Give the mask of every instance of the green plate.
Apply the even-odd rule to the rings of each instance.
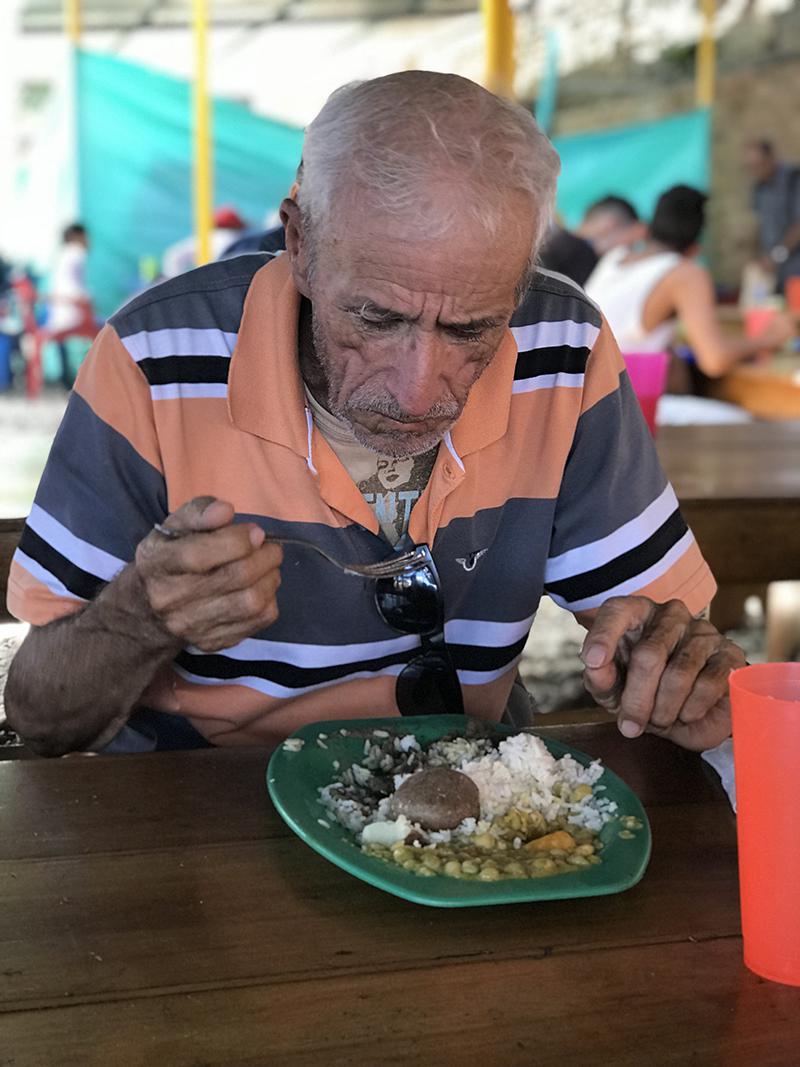
[[[268,791],[277,809],[290,828],[310,847],[350,874],[378,888],[412,902],[441,907],[458,907],[586,897],[621,892],[640,881],[650,857],[651,835],[646,813],[637,797],[620,778],[607,769],[597,784],[606,786],[604,795],[618,804],[618,816],[610,820],[599,835],[604,844],[603,863],[564,874],[535,879],[509,879],[491,883],[455,879],[444,876],[424,878],[395,865],[364,854],[348,831],[330,817],[318,799],[318,788],[327,785],[338,775],[332,764],[338,760],[341,770],[363,758],[363,743],[375,728],[402,736],[414,734],[423,747],[444,736],[490,736],[498,739],[519,732],[513,728],[458,716],[427,716],[385,719],[330,721],[306,725],[292,735],[306,742],[298,752],[280,748],[272,755],[267,772]],[[556,758],[568,753],[585,766],[592,759],[580,751],[545,737],[545,745]],[[619,816],[634,816],[643,823],[632,838],[621,839]],[[323,748],[317,741],[320,732],[326,735]]]

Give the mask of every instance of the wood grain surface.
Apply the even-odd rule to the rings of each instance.
[[[661,462],[675,489],[682,510],[719,584],[763,583],[800,578],[800,423],[773,423],[755,422],[743,425],[660,427],[656,441]]]
[[[650,736],[627,743],[611,724],[550,728],[542,731],[600,757],[638,792],[647,808],[653,831],[653,859],[641,884],[616,896],[505,907],[443,910],[414,906],[353,879],[312,852],[287,830],[268,801],[264,782],[267,754],[257,750],[214,750],[133,757],[92,757],[0,763],[0,1065],[164,1065],[458,1063],[479,1057],[487,1064],[714,1064],[795,1066],[800,1033],[800,991],[763,982],[742,968],[739,929],[734,818],[713,772],[698,757]]]

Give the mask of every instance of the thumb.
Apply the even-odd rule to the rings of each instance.
[[[179,530],[187,532],[200,532],[214,530],[228,525],[232,522],[235,512],[233,507],[229,502],[218,499],[212,496],[200,496],[188,501],[167,517],[163,525],[170,529]]]

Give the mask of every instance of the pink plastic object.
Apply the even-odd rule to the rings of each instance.
[[[770,324],[774,319],[777,313],[776,309],[771,307],[755,307],[746,309],[744,317],[745,333],[749,339],[757,338]]]
[[[651,433],[656,434],[656,412],[659,398],[664,394],[669,360],[669,352],[656,352],[654,353],[624,353],[623,356],[631,383],[638,400]]]
[[[772,663],[749,666],[733,672],[729,680],[732,706],[741,910],[745,965],[756,974],[773,981],[800,987],[800,818],[798,802],[800,795],[800,663]]]
[[[785,287],[785,293],[787,305],[789,310],[796,313],[800,311],[800,277],[791,277],[786,280]]]

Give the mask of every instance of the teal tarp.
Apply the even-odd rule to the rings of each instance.
[[[562,172],[559,182],[558,209],[568,225],[573,226],[579,221],[586,207],[603,196],[613,194],[629,198],[643,217],[649,217],[659,195],[673,185],[685,183],[707,191],[709,181],[710,111],[700,109],[652,122],[587,133],[553,138],[562,160]]]
[[[185,82],[109,56],[81,51],[78,58],[79,211],[91,234],[92,250],[89,260],[89,284],[100,313],[107,316],[139,286],[139,264],[143,257],[160,257],[166,246],[191,234],[193,229],[192,198],[191,88]],[[255,226],[261,224],[269,210],[276,208],[290,187],[300,158],[303,131],[260,117],[236,102],[216,100],[213,107],[215,205],[230,203]]]
[[[191,118],[191,87],[185,82],[111,56],[80,51],[77,64],[80,215],[90,229],[93,247],[89,262],[89,280],[100,314],[107,315],[140,286],[139,265],[144,256],[159,259],[166,246],[192,233]],[[660,192],[679,181],[707,189],[710,121],[708,110],[698,110],[650,123],[554,139],[563,162],[559,189],[559,210],[569,225],[575,225],[590,202],[611,193],[628,197],[645,217],[649,215]],[[213,107],[216,204],[231,203],[253,224],[261,223],[268,211],[277,207],[291,185],[301,153],[302,131],[258,116],[241,104],[216,99]]]

